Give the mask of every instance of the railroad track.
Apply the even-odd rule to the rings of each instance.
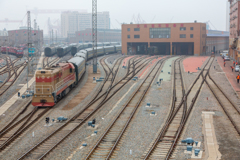
[[[42,64],[43,68],[50,67],[60,60],[61,58],[58,57],[54,59],[49,62],[50,57],[45,57],[43,60]]]
[[[21,134],[25,131],[50,109],[49,108],[45,109],[40,108],[36,107],[28,107],[31,106],[31,101],[29,101],[25,106],[22,111],[17,114],[0,132],[0,151],[3,151],[9,145],[17,138],[21,136]]]
[[[17,138],[21,137],[21,134],[26,131],[29,127],[41,118],[44,114],[50,110],[50,108],[41,108],[35,107],[32,109],[27,109],[29,110],[25,112],[25,111],[20,112],[11,122],[0,131],[0,151],[2,151],[8,146],[14,142]],[[26,107],[26,109],[31,105],[31,101],[30,100],[24,108],[25,109]]]
[[[212,78],[210,74],[209,74],[205,80],[206,83],[213,94],[222,108],[224,112],[232,124],[236,131],[239,136],[240,134],[240,123],[239,125],[240,119],[240,112],[239,107],[235,104],[233,102],[227,95],[223,90]]]
[[[19,69],[22,65],[23,64],[19,64],[13,67],[15,71],[16,70]],[[10,72],[6,69],[2,71],[0,71],[0,75]],[[24,61],[24,63],[25,63],[25,62]]]
[[[173,99],[172,106],[170,112],[166,121],[163,127],[158,134],[157,137],[150,146],[150,147],[147,152],[145,152],[142,158],[143,159],[163,159],[167,160],[175,157],[174,151],[177,145],[177,143],[183,130],[194,105],[199,94],[203,84],[204,84],[204,80],[208,74],[214,58],[209,58],[208,62],[207,63],[203,68],[188,91],[187,93],[183,94],[185,91],[182,89],[182,98],[180,104],[178,101],[178,106],[173,106],[173,102],[174,104],[176,99]],[[190,105],[187,105],[187,98],[188,98],[191,97],[192,101]],[[174,90],[173,89],[173,97],[175,97],[174,95],[176,95]],[[190,95],[190,92],[193,90],[195,92]],[[177,89],[180,91],[181,89]]]
[[[16,68],[12,62],[10,57],[6,56],[6,60],[8,68],[7,67],[8,73],[8,78],[4,81],[5,82],[1,84],[0,89],[0,96],[2,96],[14,83],[27,65],[27,63],[25,62],[21,64]]]
[[[123,135],[131,121],[138,108],[140,105],[146,94],[157,74],[162,65],[163,60],[159,60],[154,66],[143,81],[141,83],[134,93],[129,99],[127,103],[125,105],[117,115],[116,117],[103,134],[90,152],[85,159],[106,159],[115,158],[114,156],[117,149],[117,145],[118,145]]]
[[[0,72],[2,72],[7,69],[7,65],[6,65],[2,67],[0,67]],[[14,64],[19,60],[21,59],[19,58],[18,58],[14,60],[13,61],[12,63]],[[5,54],[4,56],[6,56]],[[7,55],[7,57],[8,57],[8,56]]]
[[[48,66],[48,63],[49,57],[44,57],[42,63],[42,68],[44,68]]]
[[[114,85],[110,88],[106,89],[108,90],[100,96],[94,100],[92,101],[84,107],[81,108],[83,109],[74,115],[65,123],[51,134],[47,137],[45,138],[37,144],[32,148],[22,155],[19,159],[33,159],[31,158],[38,159],[42,159],[45,157],[56,147],[77,129],[81,126],[97,111],[112,97],[124,86],[127,82],[125,84],[121,85],[121,87],[116,90],[112,95],[109,95],[109,92],[117,85]],[[138,71],[135,72],[138,73],[138,72],[147,65],[139,65]],[[98,99],[102,99],[102,102],[99,103]],[[101,92],[100,90],[99,93]]]

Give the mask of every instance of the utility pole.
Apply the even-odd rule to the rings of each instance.
[[[92,0],[92,40],[93,44],[92,46],[93,48],[92,47],[93,51],[93,73],[97,73],[97,0]]]
[[[27,19],[28,27],[28,67],[27,82],[27,90],[29,88],[28,83],[29,69],[29,65],[30,61],[29,63],[30,58],[29,60],[29,52],[31,47],[32,49],[32,38],[31,34],[32,36],[31,31],[31,24],[30,11],[27,12],[28,21]]]
[[[37,42],[37,35],[36,37],[37,33],[37,26],[36,19],[34,19],[34,32],[33,30],[34,34],[33,38],[34,37],[33,39],[34,47],[36,50]],[[32,53],[32,59],[31,70],[32,68],[31,72],[33,75],[33,64],[34,66],[33,60],[37,61],[36,60],[37,56],[35,52],[33,55]]]
[[[57,29],[55,33],[56,35],[56,45],[57,43]]]
[[[38,61],[41,55],[40,46],[41,41],[40,43],[40,30],[38,25],[38,31],[37,40],[38,44],[37,42],[38,50]]]
[[[54,44],[54,40],[53,29],[52,30],[52,44]]]

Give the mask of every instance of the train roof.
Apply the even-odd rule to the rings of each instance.
[[[104,48],[114,48],[114,46],[104,46]]]
[[[73,63],[77,65],[78,65],[85,61],[85,59],[81,57],[74,57],[69,60],[68,61],[68,62]]]
[[[63,68],[64,67],[66,67],[70,64],[66,63],[57,63],[56,65],[49,67],[48,67],[44,69],[38,70],[37,69],[36,74],[42,74],[44,72],[46,74],[51,74],[57,72]]]
[[[82,52],[77,52],[74,57],[76,56],[83,55],[85,58],[86,56],[86,54]]]

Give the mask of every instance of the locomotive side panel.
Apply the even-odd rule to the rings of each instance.
[[[62,98],[65,94],[66,89],[70,87],[71,88],[76,79],[75,78],[75,69],[73,65],[69,63],[60,63],[56,66],[53,66],[53,67],[37,71],[36,74],[36,83],[34,91],[34,95],[32,101],[32,105],[37,106],[42,106],[47,107],[54,106],[56,102]]]

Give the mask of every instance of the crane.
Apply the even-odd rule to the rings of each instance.
[[[21,20],[10,20],[7,18],[3,19],[5,20],[0,20],[0,23],[7,23],[5,24],[12,23],[21,23],[22,25],[23,21]]]

